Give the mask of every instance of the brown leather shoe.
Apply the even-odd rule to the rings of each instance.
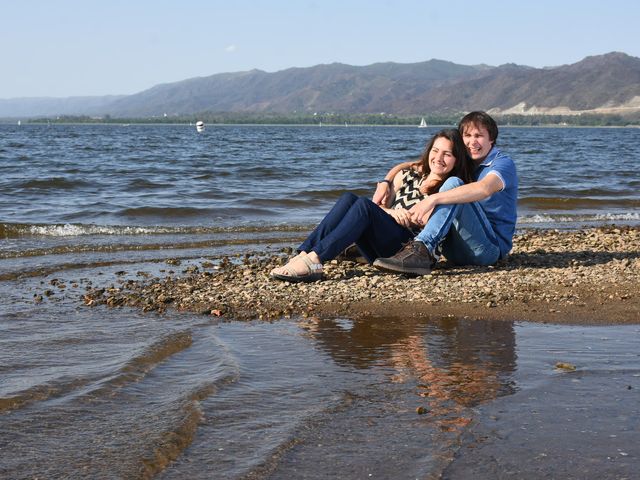
[[[412,241],[404,245],[400,251],[391,257],[387,258],[377,258],[372,265],[381,270],[404,274],[417,275],[427,275],[431,273],[431,269],[435,265],[436,261],[430,253],[423,242],[419,241]]]

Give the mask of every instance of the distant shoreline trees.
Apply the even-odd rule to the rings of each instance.
[[[64,115],[53,118],[43,117],[24,120],[24,123],[36,123],[127,124],[194,124],[200,120],[209,125],[222,124],[268,124],[291,125],[352,125],[407,126],[418,125],[423,116],[428,125],[456,125],[465,112],[445,114],[401,115],[382,113],[375,114],[369,113],[315,113],[311,114],[263,112],[258,113],[246,112],[203,112],[197,115],[175,115],[126,118],[118,118],[107,115],[99,117],[95,116]],[[495,115],[496,120],[503,126],[629,126],[640,126],[640,113],[628,116],[607,114],[557,115]]]

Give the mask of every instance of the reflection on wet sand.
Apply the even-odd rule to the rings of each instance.
[[[322,349],[330,353],[336,363],[356,368],[385,367],[389,368],[388,379],[394,383],[415,384],[416,395],[420,397],[422,405],[417,408],[417,412],[426,415],[429,420],[443,431],[457,432],[471,421],[468,408],[514,392],[513,374],[516,368],[515,337],[513,322],[491,322],[447,317],[435,322],[410,320],[403,322],[380,319],[349,320],[339,319],[306,320],[303,325],[318,342]]]

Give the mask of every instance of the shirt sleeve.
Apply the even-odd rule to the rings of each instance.
[[[515,165],[512,159],[506,155],[500,155],[495,158],[491,169],[488,174],[492,173],[498,176],[501,180],[503,184],[503,190],[517,186],[517,177]]]

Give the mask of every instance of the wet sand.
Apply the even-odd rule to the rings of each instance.
[[[461,318],[492,319],[559,323],[612,324],[639,323],[640,245],[640,228],[608,226],[575,231],[541,230],[526,231],[515,236],[513,249],[509,257],[490,267],[455,267],[441,260],[431,275],[413,278],[383,273],[368,265],[352,260],[334,260],[325,265],[325,280],[308,284],[273,281],[268,276],[271,269],[286,262],[293,250],[289,248],[277,254],[254,252],[235,257],[222,257],[180,270],[180,261],[168,261],[176,271],[165,276],[122,281],[112,288],[91,290],[83,297],[86,305],[130,306],[157,312],[174,309],[234,319],[274,319],[291,316],[368,318],[381,316],[402,318],[455,316]]]
[[[447,467],[440,478],[449,479],[504,479],[508,478],[545,479],[638,479],[640,452],[638,437],[640,429],[640,374],[637,351],[638,326],[564,326],[527,323],[516,327],[518,366],[514,381],[517,386],[512,393],[474,407],[474,423],[461,435],[455,458]],[[550,368],[557,359],[568,360],[574,368]]]

